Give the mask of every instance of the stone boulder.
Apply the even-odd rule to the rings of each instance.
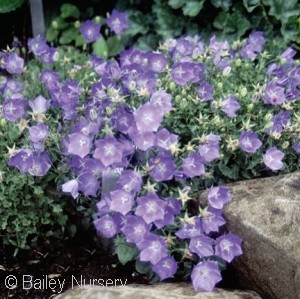
[[[55,297],[55,299],[116,299],[120,298],[133,299],[261,299],[261,297],[254,292],[249,292],[236,290],[232,291],[217,289],[213,292],[195,292],[192,288],[191,284],[185,283],[159,283],[154,285],[129,285],[123,287],[119,286],[112,288],[105,288],[97,286],[71,289]]]
[[[264,298],[269,299],[300,299],[300,171],[287,175],[239,182],[229,185],[232,193],[232,201],[226,206],[224,214],[228,224],[228,230],[238,235],[244,240],[243,245],[244,254],[236,259],[235,265],[236,275],[241,286],[258,292]],[[205,193],[200,195],[200,201],[205,200]]]

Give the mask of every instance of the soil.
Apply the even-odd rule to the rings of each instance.
[[[10,298],[17,299],[22,299],[26,298],[35,299],[43,299],[56,297],[60,290],[58,280],[61,282],[65,279],[63,291],[81,284],[89,284],[91,279],[102,279],[100,283],[105,281],[111,283],[110,279],[114,282],[116,278],[121,279],[123,284],[138,283],[147,283],[147,279],[135,271],[134,264],[130,264],[123,266],[118,262],[115,256],[109,256],[104,250],[99,247],[94,239],[81,236],[68,241],[47,240],[42,244],[33,249],[19,252],[16,258],[13,258],[13,248],[7,247],[0,249],[0,299],[6,299]],[[34,287],[28,290],[24,289],[23,283],[30,279],[28,275],[33,276],[33,282],[45,282],[51,278],[57,280],[57,287],[55,291],[38,284]],[[14,275],[17,279],[18,283],[16,287],[12,289],[8,289],[5,285],[5,278],[10,275]],[[25,288],[29,288],[31,284],[25,282]],[[120,285],[119,281],[115,282]],[[98,284],[95,280],[95,285]]]
[[[63,291],[78,286],[91,283],[90,280],[99,279],[94,284],[96,285],[104,282],[115,283],[116,279],[121,279],[123,284],[148,284],[148,278],[135,271],[134,263],[127,263],[124,267],[119,263],[116,257],[108,254],[109,253],[99,246],[99,239],[92,234],[82,232],[70,240],[64,241],[47,239],[44,242],[29,250],[20,251],[15,258],[13,256],[14,248],[1,245],[0,252],[0,299],[6,299],[10,298],[17,299],[47,299],[54,298],[61,290],[58,283],[65,280]],[[233,266],[230,264],[226,271],[222,272],[223,280],[217,287],[233,289],[241,288],[237,283]],[[54,291],[39,284],[29,289],[30,284],[29,282],[23,286],[24,280],[30,280],[28,275],[32,275],[34,282],[43,282],[49,286],[49,279],[55,279],[57,288]],[[10,275],[15,276],[18,282],[14,288],[8,289],[5,285],[5,279]],[[117,285],[121,285],[121,281],[117,281]],[[81,278],[86,280],[81,282]],[[0,237],[0,245],[2,241]]]

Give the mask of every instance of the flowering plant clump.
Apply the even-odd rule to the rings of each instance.
[[[240,238],[232,233],[224,233],[222,209],[231,198],[230,192],[223,182],[299,169],[299,94],[300,74],[299,61],[293,59],[295,52],[289,48],[281,54],[264,51],[265,39],[261,32],[253,32],[247,41],[239,41],[232,44],[212,37],[207,47],[197,36],[165,41],[157,52],[142,52],[133,48],[122,52],[118,60],[105,61],[101,58],[78,53],[71,49],[66,51],[50,48],[41,37],[29,40],[29,48],[37,58],[24,68],[22,58],[13,52],[2,53],[2,67],[9,75],[2,78],[2,118],[18,127],[20,134],[16,148],[10,152],[8,164],[22,172],[58,183],[59,190],[72,196],[80,204],[97,203],[93,222],[99,236],[113,240],[115,252],[122,264],[135,260],[137,272],[148,274],[153,281],[171,278],[177,273],[185,277],[190,275],[195,289],[211,291],[221,279],[220,270],[236,256],[242,254]],[[199,205],[195,199],[198,191],[208,187],[207,206]]]

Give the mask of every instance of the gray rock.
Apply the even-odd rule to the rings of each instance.
[[[130,285],[122,287],[108,288],[99,287],[99,286],[71,289],[62,294],[55,297],[55,299],[116,299],[120,298],[133,299],[261,299],[261,297],[254,292],[249,292],[236,290],[232,291],[217,289],[213,292],[196,292],[192,289],[191,284],[183,283],[159,283],[154,285]]]
[[[243,245],[244,254],[238,258],[235,263],[235,267],[239,281],[246,289],[254,290],[263,296],[263,298],[282,299],[300,299],[300,173],[299,172],[288,175],[240,182],[229,185],[232,192],[232,200],[225,209],[224,213],[228,223],[228,229],[237,234],[244,240]],[[202,194],[199,201],[204,200],[204,194]]]

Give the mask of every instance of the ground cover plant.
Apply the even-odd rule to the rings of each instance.
[[[73,197],[72,201],[86,216],[88,222],[91,215],[97,233],[116,254],[122,264],[135,260],[137,271],[148,275],[152,281],[168,279],[176,275],[184,278],[191,277],[195,290],[212,290],[221,279],[221,270],[236,256],[242,254],[240,237],[224,231],[223,206],[232,199],[229,190],[223,183],[299,170],[299,99],[300,67],[293,48],[282,49],[276,40],[266,42],[263,32],[252,32],[248,39],[231,43],[212,37],[207,45],[198,36],[167,40],[154,52],[144,52],[134,49],[123,50],[118,60],[109,60],[76,51],[72,48],[52,48],[40,37],[30,39],[28,45],[35,58],[25,66],[24,60],[14,51],[1,52],[1,67],[7,75],[1,77],[2,123],[12,128],[2,133],[16,132],[17,136],[11,143],[8,155],[8,165],[33,181],[34,186],[40,186],[40,180],[57,186],[58,190]],[[208,206],[199,206],[196,200],[197,191],[208,188]],[[96,24],[86,21],[83,35],[94,30]]]

